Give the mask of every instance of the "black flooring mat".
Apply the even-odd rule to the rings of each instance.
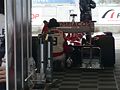
[[[107,69],[100,70],[90,69],[87,70],[83,69],[74,69],[66,70],[63,72],[54,72],[53,76],[55,81],[56,80],[57,80],[54,84],[49,87],[46,88],[46,90],[120,90],[120,49],[117,49],[116,52],[116,59],[115,68],[113,69],[109,69],[111,68]]]
[[[54,80],[57,80],[56,83],[47,88],[46,90],[118,90],[118,85],[117,87],[116,80],[114,74],[114,70],[112,69],[100,69],[102,70],[98,69],[97,70],[95,69],[68,69],[70,70],[66,70],[63,72],[54,72],[53,76]]]

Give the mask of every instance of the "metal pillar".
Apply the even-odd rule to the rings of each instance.
[[[23,90],[27,88],[27,84],[25,84],[24,80],[27,76],[27,61],[32,55],[32,45],[31,24],[31,0],[5,0],[5,4],[6,24],[6,29],[5,27],[6,33],[5,31],[6,37],[6,58],[7,64],[6,68],[7,72],[6,73],[6,77],[7,81],[6,82],[7,86],[7,90]]]

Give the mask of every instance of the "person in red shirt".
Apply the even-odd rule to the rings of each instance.
[[[71,46],[70,48],[67,44],[66,38],[65,40],[64,32],[56,28],[57,27],[59,27],[60,26],[56,19],[52,18],[52,20],[51,18],[48,24],[48,29],[50,29],[50,32],[54,33],[51,35],[53,39],[53,70],[60,71],[58,70],[63,70],[65,67],[66,57],[69,53],[70,51],[71,53]]]
[[[51,30],[49,31],[53,33],[51,35],[53,39],[53,43],[52,41],[53,45],[53,54],[52,52],[53,58],[53,70],[60,71],[58,70],[63,70],[65,66],[66,58],[66,56],[69,56],[69,52],[71,52],[71,48],[67,45],[67,42],[65,38],[64,32],[56,28],[57,27],[59,27],[60,26],[56,19],[54,18],[53,18],[48,21],[50,22],[44,21],[42,22],[44,22],[44,26],[42,32],[42,34],[46,36],[49,30]]]
[[[43,21],[44,25],[42,30],[42,34],[47,34],[48,30],[48,22],[45,20]]]
[[[63,32],[56,28],[57,27],[59,27],[60,26],[56,19],[55,18],[51,18],[53,19],[50,19],[48,25],[48,29],[51,30],[49,31],[53,33],[51,35],[53,39],[53,54],[52,52],[53,58],[53,70],[58,71],[62,69],[60,68],[64,68],[65,59],[64,46],[63,48],[64,41]]]

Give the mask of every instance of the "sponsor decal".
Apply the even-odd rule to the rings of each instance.
[[[71,22],[59,22],[61,27],[79,27],[84,26],[85,27],[89,27],[94,25],[94,22],[73,22],[75,23]]]
[[[99,18],[98,16],[99,20],[98,23],[101,24],[120,24],[120,7],[101,7],[97,10],[99,10]]]
[[[119,18],[120,17],[120,13],[117,12],[113,9],[111,9],[107,11],[103,14],[102,18],[106,18],[109,13],[109,15],[110,17],[108,18]]]
[[[38,14],[32,14],[32,19],[36,19],[41,15]]]

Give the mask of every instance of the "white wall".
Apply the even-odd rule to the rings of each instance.
[[[75,0],[75,4],[39,4],[33,5],[32,12],[33,16],[36,15],[35,19],[34,16],[32,20],[33,27],[37,27],[40,27],[38,28],[40,32],[41,27],[42,29],[43,24],[43,20],[45,20],[49,21],[49,19],[54,18],[55,18],[59,21],[66,21],[64,22],[68,21],[70,22],[72,20],[70,16],[70,14],[75,13],[73,14],[77,14],[77,18],[76,16],[75,21],[80,21],[80,17],[79,4],[79,0]],[[118,4],[111,4],[114,3],[113,0],[112,0],[109,2],[108,2],[105,0],[102,2],[99,1],[101,0],[95,0],[97,3],[97,7],[94,9],[92,9],[92,15],[93,21],[97,21],[96,24],[97,31],[105,31],[120,32],[120,29],[118,25],[120,24],[120,15],[119,12],[120,13],[119,9],[120,11],[120,5]],[[108,10],[112,9],[114,10],[109,12],[108,12],[105,17],[106,18],[102,18],[102,17]],[[114,11],[113,18],[111,18],[111,16]],[[118,13],[119,14],[118,19],[117,17]],[[37,30],[35,30],[35,28],[34,29],[36,32]]]

